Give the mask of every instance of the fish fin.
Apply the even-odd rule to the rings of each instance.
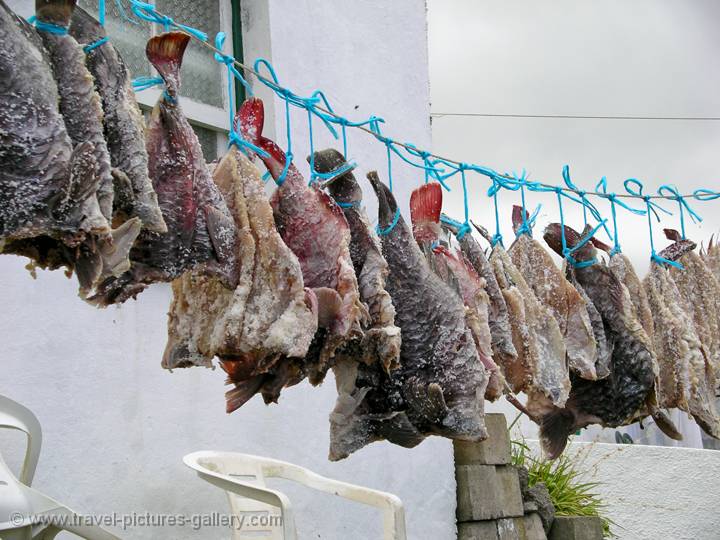
[[[613,248],[607,244],[599,240],[595,237],[591,237],[590,241],[596,248],[601,250],[609,254],[612,250]]]
[[[492,242],[492,236],[486,228],[471,221],[471,222],[473,226],[476,230],[486,241],[491,242]]]
[[[202,367],[213,368],[212,360],[204,356],[198,352],[191,352],[188,347],[187,343],[173,343],[169,341],[164,352],[161,363],[161,367],[170,371],[177,368]]]
[[[568,442],[568,438],[573,432],[575,428],[575,416],[571,410],[565,409],[555,408],[552,412],[542,417],[540,424],[540,439],[542,448],[547,459],[552,460],[556,459],[564,450]]]
[[[663,231],[667,239],[674,242],[678,242],[682,240],[682,237],[678,231],[674,229],[668,228],[664,228]]]
[[[413,224],[432,223],[439,223],[442,204],[442,192],[440,184],[435,182],[430,182],[414,190],[411,195],[410,204],[411,220]]]
[[[371,424],[374,425],[374,429],[377,434],[394,444],[407,448],[412,448],[416,446],[426,438],[412,423],[404,412],[397,412],[381,418],[371,418]]]
[[[131,265],[129,258],[129,254],[142,228],[142,223],[140,219],[136,217],[129,220],[111,231],[111,236],[103,239],[99,242],[99,251],[103,262],[102,275],[103,279],[112,276],[117,277],[128,271]]]
[[[81,296],[84,296],[86,292],[93,288],[101,277],[103,269],[103,262],[99,251],[94,247],[83,246],[74,264],[75,272],[80,286]]]
[[[523,209],[521,206],[513,205],[512,218],[513,230],[516,234],[520,228],[524,222],[524,221],[528,220],[530,216],[529,212],[525,211],[525,219],[523,219]]]
[[[653,410],[651,415],[657,426],[665,435],[674,440],[680,441],[683,440],[683,436],[678,430],[669,416],[663,411],[659,409]]]
[[[343,303],[342,299],[336,290],[324,287],[312,288],[317,300],[318,308],[318,326],[324,328],[331,329],[335,323],[341,312],[343,307]]]
[[[442,389],[438,383],[432,383],[427,385],[416,378],[411,378],[406,383],[405,399],[417,413],[431,423],[440,423],[447,414],[448,410],[444,397]]]
[[[180,71],[184,54],[187,46],[190,40],[190,36],[182,32],[172,31],[155,36],[148,41],[146,47],[146,54],[148,59],[158,72],[165,83],[167,93],[171,98],[176,98],[179,91]]]
[[[236,227],[233,220],[218,209],[213,206],[207,205],[205,211],[208,232],[219,261],[223,263],[231,262],[234,258],[235,237]]]
[[[374,190],[378,199],[378,223],[380,227],[385,228],[389,226],[394,220],[397,209],[397,203],[392,193],[389,189],[380,179],[376,171],[370,171],[366,176]]]
[[[112,168],[111,173],[113,178],[114,196],[113,203],[115,212],[119,211],[130,217],[133,213],[135,198],[131,181],[123,171],[117,168]]]
[[[261,374],[244,381],[234,383],[236,387],[225,393],[226,399],[226,412],[229,414],[240,408],[257,393],[265,380],[266,376],[265,374]]]
[[[318,300],[316,295],[314,291],[310,288],[304,287],[305,296],[304,300],[306,306],[312,313],[317,320],[319,310],[318,305]]]
[[[77,0],[36,0],[36,17],[41,21],[67,27],[69,24],[76,6]]]

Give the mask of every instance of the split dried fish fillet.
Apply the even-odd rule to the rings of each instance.
[[[547,306],[557,321],[564,339],[570,369],[585,379],[593,380],[597,378],[595,367],[597,352],[592,326],[584,300],[566,278],[545,249],[528,234],[521,234],[508,250],[514,264],[522,274],[540,302]],[[522,208],[515,206],[513,213],[513,225],[517,231],[522,223]]]
[[[489,259],[508,308],[514,345],[518,353],[517,360],[508,364],[500,365],[504,370],[505,377],[515,393],[525,391],[529,397],[527,407],[534,416],[539,417],[553,406],[563,407],[570,393],[570,384],[564,340],[558,324],[550,310],[539,301],[519,270],[501,244],[497,244],[493,249]]]
[[[214,170],[213,179],[226,201],[237,227],[235,250],[238,263],[238,286],[233,290],[227,289],[220,279],[199,271],[188,272],[173,282],[174,296],[169,315],[168,332],[169,338],[162,366],[170,369],[195,365],[211,366],[212,357],[217,356],[229,376],[228,381],[236,387],[227,394],[227,412],[235,411],[256,393],[262,393],[267,403],[276,401],[282,388],[301,371],[302,362],[317,328],[317,314],[312,311],[313,301],[308,301],[298,260],[281,239],[275,228],[271,207],[265,193],[259,170],[237,148],[232,147]]]

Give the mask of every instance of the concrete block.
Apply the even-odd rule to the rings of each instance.
[[[546,536],[543,529],[541,520],[537,514],[531,514],[527,516],[485,521],[467,522],[458,524],[458,540],[547,540]]]
[[[456,469],[457,493],[457,522],[474,521],[511,517],[519,517],[523,515],[523,503],[516,469],[511,466],[471,465],[458,465]]]
[[[595,517],[582,517],[556,516],[551,529],[548,539],[551,540],[602,540],[603,536],[602,519]]]
[[[511,455],[510,437],[507,428],[507,423],[504,415],[495,413],[485,415],[485,423],[489,438],[480,442],[453,441],[455,461],[456,465],[484,464],[489,465],[505,465],[510,463]]]
[[[491,520],[489,521],[480,521],[474,522],[458,523],[458,535],[457,540],[499,540],[497,525],[496,521]]]

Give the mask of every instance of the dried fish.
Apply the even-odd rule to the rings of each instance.
[[[97,191],[97,196],[101,211],[107,220],[111,222],[114,192],[109,153],[103,132],[103,112],[100,98],[95,89],[92,76],[85,65],[85,53],[75,39],[66,33],[57,33],[41,31],[40,35],[48,51],[59,94],[59,109],[64,119],[68,134],[75,145],[90,141],[93,146],[93,154],[97,163],[99,180]],[[37,22],[68,28],[76,5],[76,0],[35,0]]]
[[[540,302],[502,245],[498,243],[492,250],[489,260],[507,305],[513,337],[513,342],[518,354],[516,360],[509,363],[501,364],[506,379],[514,393],[525,392],[528,396],[527,407],[534,418],[538,418],[554,408],[552,406],[563,407],[571,389],[564,340],[557,321],[547,307]],[[478,228],[479,233],[484,234],[483,230]]]
[[[329,458],[334,461],[341,459],[372,442],[381,439],[382,423],[372,411],[373,392],[381,394],[386,390],[394,391],[388,374],[400,366],[401,331],[395,324],[395,308],[385,285],[389,270],[387,263],[382,255],[379,239],[371,227],[365,210],[362,206],[362,192],[352,172],[349,171],[334,178],[328,187],[332,196],[342,208],[350,227],[351,236],[350,253],[359,284],[360,296],[370,315],[368,322],[363,326],[363,338],[354,340],[337,352],[333,368],[338,394],[336,404],[330,416],[330,441]],[[339,170],[348,164],[341,154],[332,148],[315,153],[313,162],[319,173],[328,173]]]
[[[517,360],[517,350],[513,344],[512,331],[507,306],[492,267],[483,250],[473,236],[468,233],[459,236],[457,227],[442,221],[441,225],[456,236],[462,252],[475,270],[486,282],[486,291],[489,297],[488,314],[492,343],[493,356],[498,364],[502,365]]]
[[[586,304],[580,294],[568,281],[544,248],[528,234],[523,233],[518,236],[508,251],[515,265],[525,278],[539,300],[550,309],[558,323],[564,338],[568,360],[570,368],[582,377],[589,380],[595,380],[597,376],[595,369],[597,353],[594,335]],[[523,222],[522,215],[523,209],[515,205],[513,212],[513,227],[517,233]]]
[[[237,231],[234,247],[239,282],[234,290],[227,289],[221,279],[197,270],[187,272],[173,282],[173,302],[169,311],[168,340],[162,366],[169,369],[199,365],[211,367],[213,357],[217,356],[235,388],[227,393],[227,411],[232,412],[241,406],[256,393],[262,393],[266,403],[277,401],[281,389],[301,372],[302,362],[317,328],[316,302],[313,293],[304,289],[299,261],[276,232],[271,207],[265,193],[259,171],[237,147],[232,147],[215,168],[213,178],[234,218]]]
[[[276,143],[262,136],[264,117],[263,102],[255,97],[244,102],[240,110],[240,128],[244,138],[266,153],[260,156],[271,175],[280,184],[271,199],[277,229],[284,241],[297,257],[301,266],[305,286],[313,289],[318,301],[318,332],[305,360],[305,370],[311,384],[319,384],[324,379],[337,350],[355,338],[362,336],[362,326],[369,315],[360,300],[358,285],[349,250],[351,235],[348,223],[342,211],[329,196],[315,185],[309,187],[295,165],[290,163],[284,176],[286,156]]]
[[[431,182],[420,187],[412,192],[410,201],[411,217],[415,239],[425,254],[431,269],[439,276],[454,290],[465,306],[467,327],[471,330],[480,360],[488,373],[489,379],[485,393],[485,398],[490,401],[495,401],[502,395],[505,385],[504,377],[492,358],[492,340],[489,323],[489,297],[485,291],[486,281],[480,277],[461,252],[453,253],[439,242],[441,233],[440,218],[442,203],[442,191],[439,183]]]
[[[718,244],[718,240],[715,236],[711,236],[706,250],[702,251],[701,255],[706,264],[713,272],[717,280],[720,282],[720,245]]]
[[[145,122],[136,101],[129,71],[115,46],[110,41],[100,42],[107,38],[105,30],[94,18],[78,6],[74,11],[69,31],[70,35],[86,47],[102,43],[86,52],[85,62],[94,79],[95,88],[101,99],[104,116],[104,130],[116,185],[122,185],[129,196],[125,202],[116,195],[114,207],[116,223],[119,213],[123,214],[121,221],[133,216],[139,217],[146,229],[160,233],[167,231],[148,172],[148,157],[145,146]]]
[[[371,412],[381,415],[382,425],[377,429],[388,428],[381,434],[395,443],[410,447],[419,443],[426,434],[437,434],[460,440],[481,440],[487,436],[483,420],[483,398],[488,377],[478,357],[472,335],[465,322],[465,309],[460,300],[440,278],[433,273],[402,217],[392,194],[373,172],[368,177],[379,199],[379,226],[383,231],[381,238],[382,250],[390,270],[385,286],[396,306],[396,321],[402,332],[401,367],[390,374],[394,389],[373,397]]]
[[[598,261],[588,266],[577,266],[574,270],[576,278],[601,315],[609,342],[612,346],[612,360],[610,366],[610,373],[606,378],[595,381],[585,380],[573,374],[571,392],[564,409],[556,409],[543,417],[540,426],[540,437],[545,452],[551,460],[555,458],[565,449],[568,436],[580,428],[595,423],[608,427],[615,427],[627,424],[634,419],[644,406],[651,404],[655,382],[652,351],[648,346],[648,338],[638,319],[628,291],[603,261]],[[574,257],[581,262],[595,260],[597,252],[592,242],[582,243],[583,237],[576,231],[565,225],[564,233],[568,247],[576,250]],[[560,255],[563,251],[561,224],[548,225],[543,237],[550,247]],[[653,416],[665,420],[658,411],[652,409]]]
[[[183,113],[179,103],[180,70],[183,56],[190,37],[182,32],[169,32],[149,39],[146,49],[147,56],[165,82],[166,89],[154,107],[148,128],[147,145],[150,173],[168,231],[161,234],[144,229],[131,252],[132,266],[129,271],[117,278],[107,280],[101,284],[91,301],[101,306],[121,302],[138,295],[149,283],[170,281],[192,268],[199,266],[204,271],[221,277],[228,288],[234,289],[238,277],[232,273],[236,267],[234,258],[235,226],[231,215],[220,192],[214,183],[206,165],[198,139]]]

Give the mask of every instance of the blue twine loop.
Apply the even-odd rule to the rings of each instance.
[[[680,216],[681,230],[681,236],[683,240],[686,239],[685,228],[685,220],[684,213],[687,211],[694,223],[702,222],[702,218],[691,208],[683,196],[679,192],[675,186],[665,184],[658,189],[658,194],[678,202]],[[669,191],[670,195],[664,193]]]
[[[621,253],[621,247],[619,241],[619,233],[617,221],[617,212],[616,205],[619,205],[625,209],[637,215],[645,216],[646,210],[637,209],[630,206],[625,203],[618,198],[616,193],[607,193],[607,181],[606,177],[602,177],[596,186],[596,191],[603,194],[601,196],[609,200],[611,205],[611,209],[613,222],[613,238],[614,246],[610,253],[610,256]]]
[[[208,35],[197,29],[184,25],[176,23],[172,18],[157,11],[155,5],[137,0],[130,0],[132,5],[131,10],[137,17],[143,20],[163,26],[165,32],[169,31],[171,26],[180,29],[190,34],[202,42],[208,42]]]
[[[132,86],[136,92],[143,91],[156,86],[164,84],[164,80],[160,77],[153,77],[144,76],[136,78],[132,82]]]
[[[568,188],[574,191],[579,197],[579,201],[568,194],[564,195],[572,200],[582,203],[583,213],[583,227],[587,226],[588,222],[587,216],[588,210],[596,221],[602,223],[603,219],[601,214],[597,207],[593,203],[588,200],[586,191],[581,189],[571,181],[569,166],[565,164],[562,171],[562,176],[565,184]],[[605,224],[603,228],[610,239],[612,239],[612,236],[607,226]]]
[[[437,163],[442,162],[439,160],[432,161],[432,153],[418,149],[414,144],[405,142],[404,145],[404,151],[412,156],[423,160],[423,165],[419,165],[409,162],[414,166],[423,169],[426,184],[429,182],[431,177],[440,183],[443,188],[447,191],[451,191],[445,182],[443,176],[445,169],[437,167]]]
[[[109,41],[109,37],[104,37],[94,42],[84,46],[83,49],[86,54],[89,53],[97,48],[101,46]]]
[[[720,192],[716,192],[706,189],[701,188],[694,191],[692,197],[699,201],[707,201],[714,200],[720,198]]]
[[[662,257],[656,251],[654,241],[652,226],[652,216],[654,215],[658,222],[661,221],[657,209],[667,214],[672,215],[672,213],[663,208],[656,203],[652,202],[650,195],[643,195],[644,186],[638,179],[629,179],[624,182],[625,190],[631,195],[642,198],[646,206],[646,210],[651,250],[651,260],[659,264],[667,264],[681,269],[683,268],[681,264]]]
[[[457,229],[454,234],[458,240],[462,240],[465,235],[471,231],[469,223],[462,223],[451,218],[444,214],[441,214],[440,221],[456,229]]]
[[[55,35],[68,35],[68,28],[66,27],[50,23],[38,20],[36,14],[27,19],[28,23],[34,24],[37,30]]]
[[[391,233],[399,221],[401,215],[399,207],[396,210],[393,221],[391,223],[388,227],[384,229],[379,226],[380,225],[376,226],[376,231],[379,236],[385,236]]]
[[[562,254],[567,263],[576,268],[586,268],[595,264],[598,262],[596,257],[583,261],[577,261],[573,255],[590,241],[598,230],[603,227],[605,220],[602,221],[585,236],[572,248],[568,248],[565,232],[565,225],[562,199],[564,195],[561,187],[557,185],[554,189],[556,195],[559,209],[561,234]]]

